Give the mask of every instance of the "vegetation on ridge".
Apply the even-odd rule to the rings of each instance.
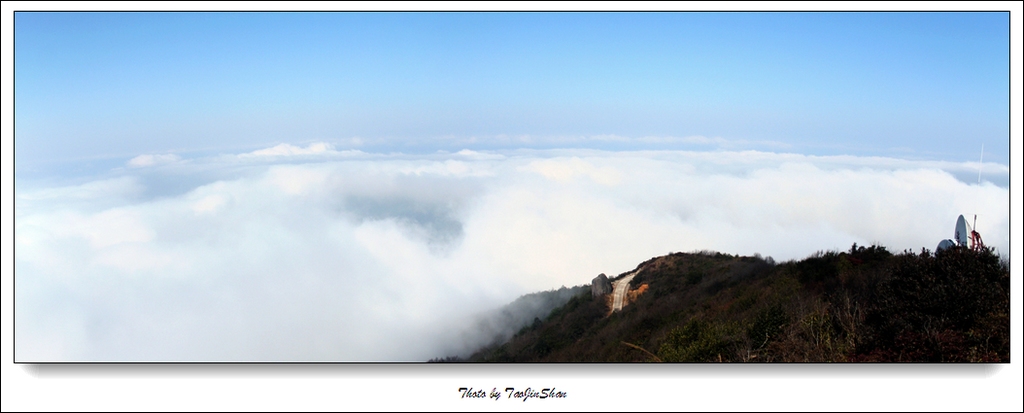
[[[676,253],[646,261],[638,266],[645,269],[630,282],[634,286],[649,283],[649,290],[619,312],[608,315],[604,300],[592,298],[589,290],[577,293],[567,303],[522,329],[509,340],[490,345],[473,354],[467,361],[512,362],[634,362],[646,361],[691,362],[833,362],[862,361],[899,362],[1009,362],[1009,265],[990,250],[978,251],[956,247],[933,254],[926,250],[893,254],[881,246],[862,247],[854,244],[848,252],[822,251],[802,260],[776,264],[771,258],[734,256],[715,252]]]

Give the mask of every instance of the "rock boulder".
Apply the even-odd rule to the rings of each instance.
[[[597,298],[612,292],[612,286],[610,281],[607,276],[603,273],[602,273],[592,280],[591,288],[593,297]]]

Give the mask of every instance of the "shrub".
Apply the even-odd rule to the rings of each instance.
[[[789,322],[789,318],[780,304],[776,304],[762,310],[756,315],[752,324],[747,331],[748,337],[753,345],[754,349],[761,349],[765,347],[780,336],[786,326]]]
[[[820,283],[836,278],[838,274],[838,255],[834,252],[830,251],[826,253],[818,253],[796,264],[796,268],[800,282],[805,285],[809,284]]]
[[[658,355],[662,360],[669,362],[700,362],[723,361],[728,359],[735,341],[730,337],[731,329],[726,326],[697,319],[692,319],[682,327],[677,327],[670,331],[659,350]]]
[[[858,351],[869,359],[883,361],[963,361],[990,358],[990,354],[1000,354],[999,358],[1008,360],[1009,271],[990,250],[975,251],[965,248],[949,248],[932,255],[925,251],[920,254],[906,253],[897,256],[886,272],[886,277],[878,284],[877,299],[867,313],[865,322],[871,333],[864,338]]]

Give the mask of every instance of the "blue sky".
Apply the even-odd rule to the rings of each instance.
[[[977,161],[984,143],[986,160],[1009,165],[1008,15],[1004,13],[99,13],[19,13],[15,15],[16,171],[24,176],[72,174],[117,164],[145,153],[197,154],[247,151],[282,143],[330,142],[340,149],[415,153],[522,148],[665,149],[705,150],[743,149],[823,155],[854,154],[924,160]]]

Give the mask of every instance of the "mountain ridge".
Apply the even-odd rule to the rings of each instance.
[[[628,288],[635,292],[646,286],[620,311],[611,313],[604,297],[594,297],[588,285],[576,286],[568,300],[506,338],[498,338],[464,359],[456,356],[434,361],[507,362],[839,362],[1009,362],[1009,263],[988,249],[979,251],[958,247],[933,253],[927,250],[894,254],[878,244],[867,247],[853,245],[849,251],[820,251],[804,259],[777,263],[771,257],[739,256],[709,251],[670,254],[648,259],[634,269],[608,279],[616,280],[637,271]]]

